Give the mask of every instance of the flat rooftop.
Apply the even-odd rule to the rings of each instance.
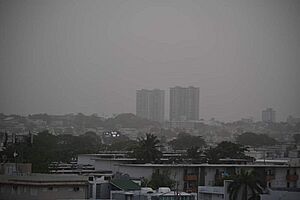
[[[0,175],[0,183],[9,184],[13,184],[32,185],[84,185],[88,183],[88,177],[75,175],[67,175],[47,174],[39,174],[33,173],[33,174],[22,176],[18,176]]]
[[[286,167],[293,168],[299,168],[300,166],[279,165],[271,164],[209,164],[205,163],[201,164],[155,164],[147,163],[145,164],[118,164],[118,166],[138,167],[175,167],[173,168],[182,167],[251,167],[258,167],[256,168],[262,167],[281,168],[288,168]]]

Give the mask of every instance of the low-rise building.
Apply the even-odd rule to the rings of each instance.
[[[195,199],[195,195],[188,193],[176,191],[171,191],[171,189],[167,187],[161,187],[163,188],[158,188],[158,190],[154,190],[151,188],[141,188],[140,190],[128,191],[115,191],[111,192],[111,199],[122,200],[175,200],[173,199],[182,200],[193,200]]]
[[[14,176],[0,175],[0,200],[37,200],[70,199],[88,199],[88,177],[78,176],[72,176],[44,174],[33,174],[25,176]]]

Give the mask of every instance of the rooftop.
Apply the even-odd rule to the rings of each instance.
[[[16,176],[0,175],[0,183],[9,184],[16,184],[37,185],[74,185],[87,184],[88,178],[88,177],[81,176],[75,175],[64,175],[44,174],[40,174],[32,173],[34,174],[23,176]]]
[[[118,188],[125,191],[136,190],[140,190],[140,186],[134,182],[130,180],[122,179],[113,179],[112,181],[111,179],[111,184],[112,184]]]
[[[158,164],[146,163],[144,164],[117,164],[120,166],[139,167],[178,167],[266,167],[281,168],[292,167],[290,168],[300,167],[298,166],[278,165],[272,164],[209,164],[205,163],[199,164]]]

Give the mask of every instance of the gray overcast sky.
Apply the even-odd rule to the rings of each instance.
[[[285,120],[289,114],[300,117],[300,0],[209,0],[203,1],[175,0],[163,1],[121,0],[81,0],[47,0],[0,0],[0,112],[22,114],[41,113],[62,114],[75,112],[107,114],[127,112],[135,112],[135,91],[142,88],[150,89],[154,88],[165,89],[169,94],[169,87],[193,85],[200,88],[200,117],[207,119],[213,117],[220,120],[228,121],[250,116],[260,120],[261,110],[267,107],[273,107],[277,112],[279,120]],[[168,108],[168,95],[165,104]]]

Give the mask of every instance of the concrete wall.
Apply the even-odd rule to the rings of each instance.
[[[79,156],[78,154],[78,159],[77,163],[80,164],[87,164],[94,165],[95,160],[92,160],[97,157],[92,155],[86,154],[80,154]]]
[[[0,200],[40,200],[67,199],[86,199],[87,195],[87,186],[53,186],[55,187],[47,186],[44,187],[40,186],[36,186],[6,185],[0,185]]]
[[[281,191],[270,191],[270,194],[264,194],[259,196],[261,196],[261,200],[299,200],[299,192],[295,192]]]

